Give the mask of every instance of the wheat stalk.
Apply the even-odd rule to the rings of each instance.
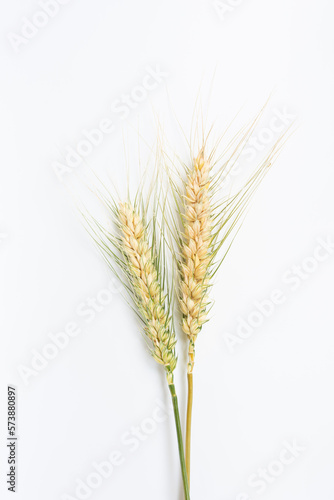
[[[206,140],[202,144],[190,168],[185,167],[186,177],[178,176],[182,180],[180,189],[167,170],[175,203],[182,225],[180,230],[172,212],[167,217],[159,201],[162,188],[155,177],[151,184],[160,185],[160,191],[155,191],[154,218],[147,224],[147,217],[150,194],[145,204],[142,189],[138,190],[134,202],[117,202],[113,199],[102,198],[117,229],[116,235],[112,233],[91,216],[86,217],[91,233],[109,266],[118,277],[120,270],[133,308],[143,323],[143,331],[149,343],[152,356],[165,370],[173,405],[185,499],[189,500],[190,449],[193,390],[193,372],[195,360],[195,346],[197,338],[209,314],[209,291],[214,276],[224,259],[241,225],[243,215],[250,199],[269,169],[282,146],[282,136],[277,142],[255,172],[233,196],[215,199],[220,186],[238,158],[260,115],[249,126],[240,132],[228,147],[234,148],[228,159],[214,172],[215,147],[210,154],[206,154]],[[157,223],[158,208],[162,214],[162,222],[167,224],[177,244],[177,254],[173,243],[168,245],[178,263],[180,290],[178,297],[182,319],[182,329],[189,339],[187,368],[188,388],[186,443],[186,458],[184,452],[178,404],[174,383],[174,372],[177,362],[175,348],[176,340],[172,317],[172,294],[166,278],[165,245],[166,241],[163,229]],[[220,255],[223,246],[228,248]],[[167,211],[170,211],[166,195]]]
[[[190,499],[178,403],[174,382],[173,373],[177,363],[177,357],[175,351],[176,340],[171,313],[171,292],[166,283],[166,266],[164,260],[164,240],[163,227],[158,236],[156,214],[151,221],[151,234],[149,230],[149,226],[146,222],[149,199],[145,205],[141,194],[137,194],[134,205],[130,202],[116,202],[114,198],[107,198],[99,191],[100,196],[107,208],[117,229],[117,234],[112,233],[92,216],[85,216],[90,232],[109,266],[118,277],[120,273],[124,278],[123,283],[131,300],[132,307],[143,323],[143,331],[150,344],[150,350],[153,357],[165,369],[168,385],[172,400],[185,499]],[[155,214],[158,209],[155,205]],[[155,197],[156,202],[160,197]]]
[[[189,339],[187,373],[188,389],[186,438],[186,463],[188,482],[190,479],[190,459],[193,392],[193,371],[195,359],[195,343],[198,335],[207,319],[207,308],[209,303],[208,294],[210,281],[209,276],[209,269],[211,261],[212,243],[212,216],[211,197],[209,189],[211,168],[210,163],[204,156],[204,148],[202,148],[194,160],[192,169],[188,171],[185,186],[185,193],[183,197],[183,224],[184,228],[183,243],[181,243],[181,262],[179,262],[180,278],[180,292],[179,302],[182,315],[182,329]]]
[[[174,198],[182,225],[181,231],[173,219],[173,231],[178,248],[176,258],[179,271],[180,290],[179,303],[182,316],[182,329],[189,339],[187,373],[188,387],[186,443],[186,462],[188,482],[190,478],[190,456],[193,391],[193,372],[195,360],[195,345],[199,332],[208,320],[209,306],[209,290],[212,285],[212,279],[223,261],[241,225],[243,216],[250,200],[274,161],[283,145],[283,134],[275,144],[253,174],[235,194],[226,198],[215,199],[221,184],[237,159],[254,128],[260,114],[245,131],[236,138],[237,144],[229,158],[217,171],[213,172],[215,148],[206,157],[204,144],[200,149],[190,168],[185,168],[186,180],[178,173],[182,185],[181,190],[168,171]],[[228,246],[221,256],[220,251],[223,245]]]

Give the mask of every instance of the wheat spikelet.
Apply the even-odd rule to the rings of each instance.
[[[171,327],[171,319],[166,308],[166,297],[163,293],[159,278],[159,274],[154,257],[154,253],[150,247],[146,229],[139,215],[129,203],[121,203],[119,207],[119,225],[122,236],[122,249],[127,261],[130,280],[136,302],[145,325],[144,332],[153,345],[152,354],[155,360],[164,366],[169,384],[173,384],[173,373],[177,361],[174,349],[176,341],[174,333]]]
[[[182,327],[189,339],[188,364],[188,374],[193,371],[195,351],[195,341],[207,317],[208,294],[209,278],[208,272],[211,259],[210,253],[211,241],[211,215],[209,185],[210,169],[210,163],[205,159],[203,148],[194,161],[193,167],[188,174],[185,188],[184,205],[184,242],[182,247],[181,280],[181,288],[180,307],[183,315]]]

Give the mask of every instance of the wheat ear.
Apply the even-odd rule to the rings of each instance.
[[[188,358],[188,374],[193,372],[195,353],[195,343],[198,335],[207,317],[209,277],[208,272],[211,259],[210,253],[211,241],[211,212],[209,187],[210,165],[204,157],[204,152],[202,148],[194,162],[193,168],[188,174],[185,188],[184,205],[184,243],[182,249],[183,261],[180,266],[181,276],[181,285],[180,307],[183,315],[182,324],[182,329],[189,339]]]
[[[177,363],[175,348],[176,341],[174,332],[171,326],[171,318],[166,310],[166,296],[163,292],[158,277],[153,250],[149,245],[147,232],[142,220],[131,205],[127,203],[121,203],[119,209],[119,218],[123,251],[128,263],[128,269],[132,279],[132,285],[139,311],[144,322],[144,332],[152,344],[151,352],[155,360],[164,366],[166,372],[168,384],[173,384],[173,372]]]

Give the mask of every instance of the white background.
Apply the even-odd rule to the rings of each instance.
[[[37,19],[41,8],[36,0],[1,1],[1,172],[0,195],[1,314],[1,496],[9,499],[4,476],[7,471],[6,428],[6,384],[15,384],[18,395],[18,478],[16,498],[20,500],[55,500],[75,497],[76,484],[94,472],[93,462],[105,462],[112,451],[118,450],[125,460],[87,498],[97,499],[182,499],[182,493],[173,417],[155,426],[133,453],[121,436],[134,426],[149,425],[159,401],[168,404],[168,394],[161,369],[150,358],[134,317],[118,292],[90,323],[76,309],[108,286],[111,276],[84,230],[75,209],[74,196],[88,169],[122,183],[128,162],[131,178],[138,176],[138,163],[130,158],[142,140],[154,146],[158,119],[175,149],[184,152],[184,141],[176,126],[176,115],[188,138],[197,95],[209,104],[209,115],[218,136],[242,107],[237,123],[242,126],[271,94],[259,131],[268,128],[277,110],[295,116],[297,129],[255,197],[245,223],[218,276],[213,293],[215,304],[210,323],[205,327],[197,343],[192,460],[192,499],[231,500],[294,500],[333,499],[333,378],[334,374],[333,299],[334,254],[329,253],[314,271],[307,271],[296,290],[284,278],[294,265],[311,265],[318,238],[334,238],[333,214],[333,4],[328,0],[267,0],[221,1],[220,15],[211,0],[154,2],[144,1],[71,0],[25,41],[13,42],[13,33],[19,36],[27,20]],[[115,128],[78,168],[58,179],[53,166],[83,138],[82,129],[93,130],[105,117],[115,121]],[[82,331],[25,385],[17,370],[20,365],[31,367],[34,349],[40,352],[50,340],[47,334],[61,332],[69,322],[76,322]],[[226,342],[226,332],[236,334],[237,324],[255,310],[254,302],[268,299],[275,288],[281,290],[286,300],[231,353]],[[159,67],[166,76],[124,119],[110,109],[113,102],[142,84],[149,68]],[[261,495],[248,483],[250,476],[279,458],[281,450],[294,439],[304,450],[269,483]],[[182,415],[185,409],[184,344],[180,338],[177,379]]]

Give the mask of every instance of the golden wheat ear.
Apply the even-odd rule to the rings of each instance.
[[[176,341],[170,316],[166,302],[166,295],[162,289],[159,269],[156,264],[157,258],[155,249],[149,243],[147,231],[140,216],[130,203],[121,203],[118,211],[121,236],[120,248],[128,267],[130,273],[134,299],[142,318],[145,334],[152,344],[151,351],[154,358],[157,362],[164,366],[166,372],[168,384],[173,384],[173,374],[177,361],[175,350]]]
[[[212,280],[226,256],[242,224],[245,212],[254,194],[277,157],[286,139],[286,134],[282,135],[253,173],[234,194],[225,196],[223,190],[225,177],[234,163],[250,132],[249,128],[239,138],[230,157],[218,169],[213,159],[214,151],[207,152],[203,144],[190,167],[186,167],[184,176],[179,172],[176,180],[169,171],[169,178],[177,212],[177,216],[170,217],[169,229],[173,234],[173,238],[176,248],[174,255],[179,273],[179,306],[182,316],[181,322],[183,331],[189,339],[188,366],[188,374],[193,372],[195,356],[195,342],[203,326],[207,321],[210,308],[209,292],[212,285]]]
[[[149,192],[145,204],[140,186],[133,201],[120,201],[113,197],[109,191],[101,190],[97,194],[107,210],[107,214],[111,227],[109,228],[90,215],[84,215],[88,229],[103,257],[113,272],[122,282],[127,293],[127,300],[142,322],[142,330],[147,340],[147,344],[154,359],[165,368],[168,384],[173,384],[173,373],[177,363],[175,348],[176,340],[171,311],[172,302],[165,275],[166,265],[164,261],[165,256],[163,243],[164,239],[158,227],[157,217],[153,216],[150,221],[148,213]],[[152,211],[157,211],[155,206]]]
[[[179,265],[180,271],[180,308],[183,316],[182,327],[189,339],[189,346],[188,373],[193,372],[194,360],[194,347],[198,334],[207,318],[209,276],[208,271],[211,259],[212,231],[212,217],[211,200],[209,187],[210,177],[210,164],[205,158],[202,148],[194,161],[193,167],[188,174],[185,186],[183,220],[184,218],[184,227],[183,244],[181,248],[182,260]]]

